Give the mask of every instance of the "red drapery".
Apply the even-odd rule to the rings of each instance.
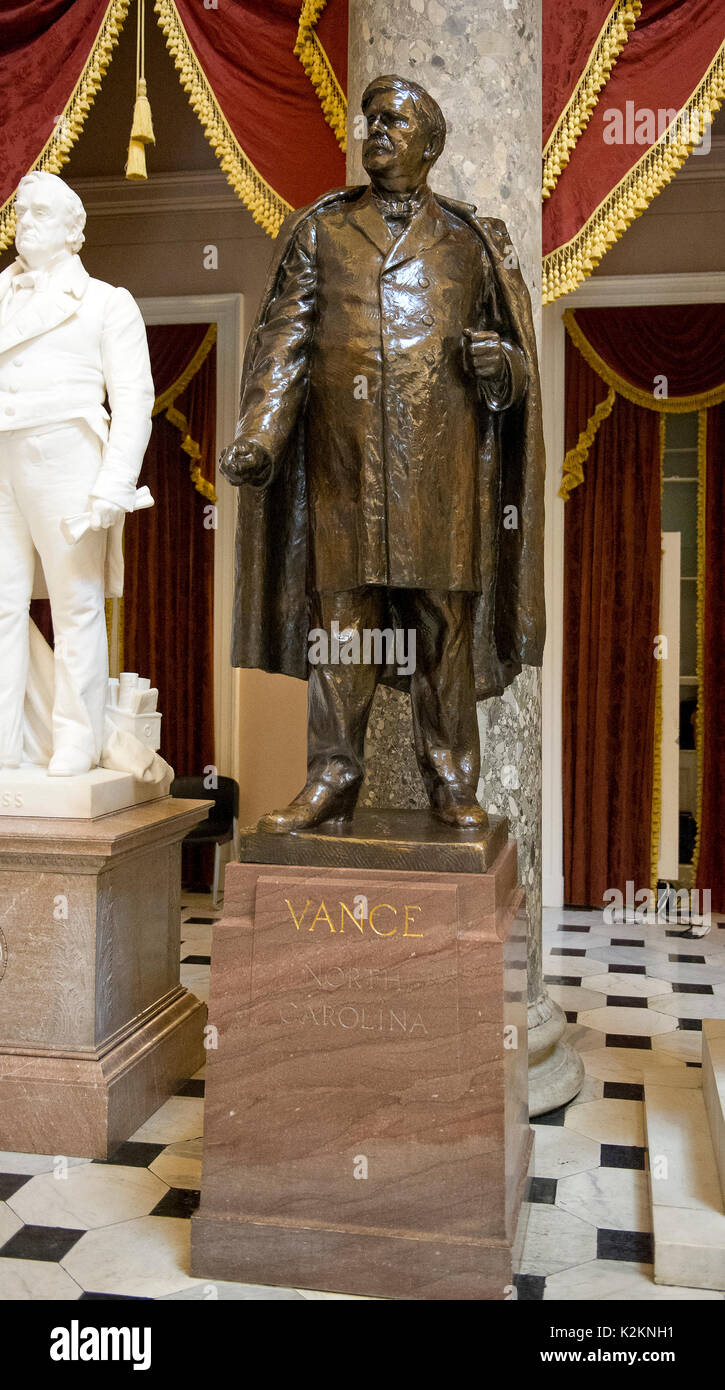
[[[721,0],[642,0],[642,12],[629,36],[545,206],[543,216],[544,292],[546,301],[575,288],[624,231],[674,175],[691,149],[693,130],[701,130],[705,113],[717,111],[725,94],[725,22]],[[544,28],[551,33],[572,10],[548,0],[544,8]],[[550,95],[555,71],[547,64],[547,94],[543,103],[549,122],[556,104]],[[676,122],[672,116],[684,111],[687,119]],[[671,113],[663,117],[661,130],[659,112]]]
[[[344,158],[330,126],[325,121],[314,91],[295,52],[301,0],[239,0],[222,13],[191,0],[156,0],[155,10],[185,88],[230,183],[264,229],[274,235],[290,207],[298,207],[345,180]]]
[[[588,0],[584,3],[563,5],[557,0],[544,0],[542,32],[542,142],[545,149],[555,134],[564,113],[569,112],[572,118],[569,134],[574,141],[578,135],[577,124],[586,121],[598,94],[606,83],[613,67],[641,10],[641,0]]]
[[[564,751],[566,888],[569,901],[599,901],[578,896],[585,889],[593,893],[601,854],[583,811],[581,798],[595,782],[606,786],[606,766],[601,766],[598,737],[591,742],[599,720],[599,694],[590,709],[571,707],[571,680],[588,671],[587,682],[600,683],[597,653],[584,651],[578,626],[587,610],[590,559],[581,541],[582,517],[599,503],[606,508],[603,525],[619,514],[620,498],[607,495],[598,477],[605,466],[612,469],[633,509],[619,523],[625,529],[642,524],[642,507],[630,492],[631,476],[649,468],[653,431],[659,431],[659,415],[699,412],[698,503],[698,662],[699,706],[697,730],[699,781],[697,885],[712,890],[712,908],[725,911],[725,870],[723,863],[725,740],[723,733],[723,633],[725,629],[725,577],[720,556],[725,518],[725,304],[581,310],[567,313],[567,444],[562,495],[569,496],[566,525],[565,670],[565,720]],[[645,527],[640,541],[645,572],[655,560],[659,574],[659,532]],[[619,585],[621,565],[627,574],[627,544],[612,549],[612,583]],[[659,784],[655,775],[651,845],[654,850],[659,826]],[[611,440],[626,407],[629,412],[631,440],[622,433],[615,449]],[[611,603],[611,594],[604,588],[601,597],[605,618]],[[639,737],[649,736],[650,725],[640,719]],[[655,729],[647,752],[653,769]],[[640,603],[640,585],[635,581],[632,601]],[[632,873],[639,888],[650,880]],[[634,668],[627,665],[622,678],[631,680]],[[635,677],[650,687],[638,665]],[[586,503],[583,499],[593,479],[594,491]],[[588,855],[594,868],[583,868]],[[614,877],[607,886],[622,887]],[[622,478],[623,459],[629,471]]]
[[[327,121],[333,130],[342,150],[346,150],[348,14],[348,0],[302,0],[295,51],[315,89]]]
[[[178,428],[161,413],[154,416],[152,435],[140,478],[155,498],[155,507],[128,518],[125,530],[124,667],[149,676],[159,691],[159,707],[162,712],[162,753],[180,775],[201,775],[204,767],[214,763],[213,626],[214,529],[209,525],[209,503],[189,479],[188,460]],[[213,480],[215,463],[216,364],[213,346],[174,404],[188,422],[190,435],[200,444],[203,477]],[[165,325],[147,330],[158,401],[186,371],[210,325]]]
[[[580,422],[580,433],[566,453],[560,495],[565,497],[583,481],[586,455],[598,428],[609,413],[617,394],[644,408],[662,413],[686,413],[709,408],[725,399],[725,352],[722,341],[725,330],[725,304],[706,305],[676,305],[566,311],[564,321],[572,341],[600,379],[600,391],[591,414]]]
[[[194,375],[194,361],[208,333],[209,325],[205,323],[186,323],[175,325],[148,325],[147,332],[150,360],[156,398],[155,413],[173,396],[175,387],[186,379],[189,374]]]
[[[706,475],[704,509],[705,518],[704,535],[705,563],[701,570],[704,605],[702,641],[701,738],[701,804],[697,862],[697,888],[710,890],[712,911],[725,913],[725,548],[723,544],[725,513],[725,404],[720,404],[707,412],[706,431]]]
[[[14,238],[14,221],[10,201],[20,179],[36,165],[58,173],[81,130],[83,121],[110,61],[112,52],[129,6],[129,0],[35,0],[30,4],[15,4],[0,11],[0,105],[2,120],[0,129],[0,250],[4,249]]]
[[[601,425],[587,459],[585,485],[573,492],[566,509],[565,552],[563,699],[563,781],[565,902],[578,906],[601,906],[606,888],[618,888],[624,896],[628,879],[641,889],[650,885],[656,677],[653,643],[658,630],[660,551],[660,493],[659,426],[656,416],[619,397],[609,417]],[[572,447],[601,392],[601,383],[568,339],[566,447]]]
[[[615,383],[615,374],[630,387],[651,397],[650,409],[667,409],[667,399],[678,405],[678,412],[696,409],[700,403],[682,404],[681,397],[689,400],[725,390],[725,303],[709,304],[642,306],[606,309],[578,309],[572,317],[588,344],[612,371],[611,380]],[[667,398],[654,397],[655,382],[666,377]]]

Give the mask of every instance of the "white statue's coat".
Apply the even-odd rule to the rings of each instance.
[[[129,292],[90,277],[76,254],[42,276],[42,289],[14,291],[14,281],[26,272],[19,259],[0,275],[0,449],[4,432],[84,419],[99,440],[99,467],[92,494],[133,511],[136,483],[150,435],[154,394],[145,328],[139,309]],[[122,521],[109,529],[106,554],[106,594],[119,597],[123,590]],[[35,597],[45,596],[45,589],[36,586]],[[107,393],[111,420],[103,404]],[[14,309],[15,294],[23,296]]]
[[[16,769],[24,759],[47,762],[49,775],[80,775],[99,765],[104,753],[104,714],[109,670],[103,596],[123,593],[122,532],[124,514],[152,501],[135,490],[150,432],[154,394],[145,328],[138,308],[129,292],[89,277],[78,256],[86,216],[81,202],[62,180],[48,173],[33,172],[20,181],[16,202],[18,259],[0,277],[0,765]],[[52,656],[29,621],[29,600],[46,592],[50,599],[55,639]],[[41,572],[46,588],[37,586]]]

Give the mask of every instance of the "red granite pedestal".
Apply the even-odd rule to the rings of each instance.
[[[526,935],[522,893],[516,883],[516,849],[501,821],[478,840],[442,832],[433,846],[418,832],[412,857],[398,815],[395,825],[380,835],[380,859],[414,863],[410,868],[336,867],[341,856],[370,858],[370,827],[331,848],[336,866],[245,863],[227,867],[224,918],[214,929],[209,1022],[218,1030],[218,1045],[208,1053],[201,1207],[192,1220],[192,1272],[195,1276],[405,1299],[510,1299],[532,1139],[527,1110]],[[241,853],[256,854],[274,839],[274,854],[331,858],[321,834],[251,838]],[[447,867],[441,873],[419,868],[419,852]]]
[[[179,982],[181,861],[181,841],[208,812],[209,803],[166,797],[91,820],[0,818],[0,1149],[106,1159],[203,1063],[206,1007]]]

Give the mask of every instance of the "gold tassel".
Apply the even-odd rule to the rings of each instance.
[[[148,99],[145,78],[141,77],[138,81],[136,101],[134,108],[131,138],[144,144],[151,144],[155,143],[150,104]]]
[[[138,0],[137,19],[136,88],[136,95],[125,175],[129,181],[145,181],[147,177],[145,145],[155,143],[150,105],[148,99],[144,72],[145,64],[144,17],[144,0]]]
[[[145,147],[139,139],[131,138],[129,142],[128,155],[125,172],[126,179],[133,181],[143,181],[147,179]]]

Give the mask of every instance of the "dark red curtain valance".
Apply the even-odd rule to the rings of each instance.
[[[561,4],[560,0],[544,0],[542,32],[542,142],[545,150],[565,114],[570,111],[573,118],[572,135],[575,131],[577,119],[587,121],[588,113],[605,83],[641,10],[641,0],[589,0],[584,3]]]
[[[616,387],[615,376],[631,387],[652,397],[652,408],[664,409],[661,396],[654,396],[655,383],[665,377],[668,397],[689,399],[725,391],[725,303],[673,305],[580,309],[567,316],[567,323],[578,328],[587,348],[578,337],[576,341],[596,370],[591,354],[595,354],[610,371],[604,378]],[[694,409],[708,403],[701,400],[688,407]]]
[[[708,113],[717,111],[725,94],[725,14],[720,0],[642,0],[641,12],[576,143],[543,209],[544,291],[545,302],[574,289],[678,170],[691,148],[690,131],[700,128]],[[645,122],[649,111],[656,124],[659,110],[686,114],[686,129],[680,124],[672,141],[659,130],[647,132]],[[547,0],[544,6],[544,30],[552,32],[571,15],[571,7]],[[554,71],[549,63],[544,104],[549,121],[555,104],[551,94]],[[613,141],[615,127],[611,111],[622,113],[621,137]],[[674,116],[664,117],[664,127],[672,129]],[[559,79],[560,91],[567,86]]]
[[[204,366],[216,343],[216,325],[203,323],[148,326],[147,332],[152,373],[155,389],[154,418],[164,412],[167,421],[181,434],[180,446],[189,463],[189,474],[196,490],[209,501],[216,501],[215,478],[215,458],[199,441],[196,421],[185,408],[189,389]]]
[[[564,499],[583,481],[585,462],[598,429],[610,413],[617,396],[643,408],[660,413],[684,413],[707,409],[725,400],[725,304],[697,304],[565,311],[564,322],[570,339],[601,384],[591,413],[580,422],[578,435],[568,449],[563,464],[560,494]]]
[[[186,374],[203,343],[209,328],[209,323],[147,325],[147,335],[152,374],[157,401],[168,393],[175,383]]]
[[[347,99],[348,0],[302,0],[295,51],[316,92],[326,119],[335,134],[342,150],[346,150]]]
[[[223,9],[207,9],[196,0],[156,0],[155,9],[184,87],[231,184],[264,229],[274,235],[289,208],[301,206],[345,180],[344,158],[330,126],[325,122],[315,93],[295,51],[300,13],[300,0],[239,0]]]
[[[31,3],[4,5],[0,11],[0,218],[0,251],[13,241],[14,219],[10,201],[20,179],[36,165],[58,173],[81,130],[85,117],[111,58],[114,48],[131,0],[35,0]]]

